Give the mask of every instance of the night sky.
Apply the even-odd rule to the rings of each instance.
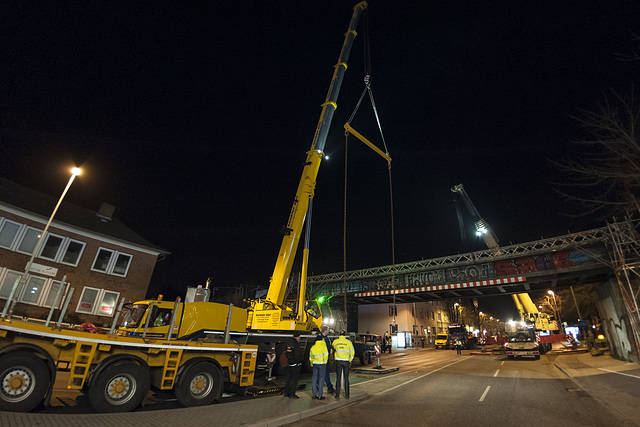
[[[179,3],[151,2],[39,2],[5,1],[0,4],[0,132],[2,148],[1,176],[58,198],[73,163],[84,168],[65,200],[95,211],[103,201],[116,206],[115,216],[151,242],[173,253],[157,266],[149,292],[175,296],[211,277],[214,287],[268,285],[281,241],[280,227],[285,224],[355,1],[253,1]],[[503,246],[603,226],[603,218],[572,218],[565,215],[576,210],[552,190],[568,178],[548,161],[571,157],[573,141],[587,136],[573,117],[597,107],[615,92],[625,96],[640,85],[640,62],[620,61],[617,55],[629,55],[640,43],[640,2],[452,2],[438,1],[398,2],[371,0],[367,12],[370,36],[372,87],[392,164],[396,263],[483,249],[482,241],[462,245],[451,187],[462,182],[480,213],[493,227]],[[310,269],[315,274],[343,271],[344,123],[348,120],[364,87],[363,28],[361,21],[325,150],[332,157],[320,167],[313,214]],[[349,146],[347,270],[373,267],[392,263],[389,182],[386,162],[351,136]],[[370,103],[364,102],[351,125],[382,147]]]

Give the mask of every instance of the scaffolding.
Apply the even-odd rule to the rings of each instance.
[[[640,290],[640,236],[637,231],[640,220],[628,220],[624,222],[616,222],[608,223],[609,237],[607,244],[611,267],[613,268],[624,307],[633,333],[636,355],[640,355],[640,314],[637,303]]]

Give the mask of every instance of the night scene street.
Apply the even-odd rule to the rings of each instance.
[[[173,425],[187,422],[232,425],[496,425],[640,425],[640,308],[640,148],[637,131],[640,126],[640,2],[564,1],[543,3],[346,0],[307,2],[262,0],[192,3],[148,2],[39,2],[10,0],[0,3],[0,142],[3,154],[0,170],[0,425]],[[349,361],[352,397],[335,391],[338,368]],[[324,385],[324,402],[315,400],[313,378],[326,363],[331,380]]]

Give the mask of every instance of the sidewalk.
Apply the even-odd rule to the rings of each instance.
[[[640,415],[640,364],[621,361],[614,359],[607,354],[595,357],[584,351],[565,351],[553,360],[554,365],[572,380],[579,388],[574,390],[585,392],[618,415],[621,420],[631,425],[639,425]]]
[[[141,427],[173,427],[183,425],[210,425],[270,427],[281,426],[337,409],[369,397],[365,392],[353,393],[350,399],[335,400],[332,394],[325,394],[325,401],[311,400],[311,391],[298,391],[299,399],[291,399],[280,396],[257,398],[251,398],[241,401],[190,408],[114,414],[32,414],[0,412],[0,426],[23,427],[85,427],[89,425],[93,427]]]

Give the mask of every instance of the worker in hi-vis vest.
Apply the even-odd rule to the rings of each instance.
[[[334,354],[336,366],[336,378],[335,399],[339,400],[341,385],[341,378],[344,377],[344,395],[347,400],[350,396],[349,376],[350,366],[355,354],[355,351],[352,342],[346,338],[344,330],[340,330],[340,337],[333,341],[332,346],[335,352]]]
[[[312,399],[324,400],[323,391],[325,375],[328,359],[328,350],[323,338],[320,334],[310,350],[309,356],[310,362],[313,368],[312,381]]]

